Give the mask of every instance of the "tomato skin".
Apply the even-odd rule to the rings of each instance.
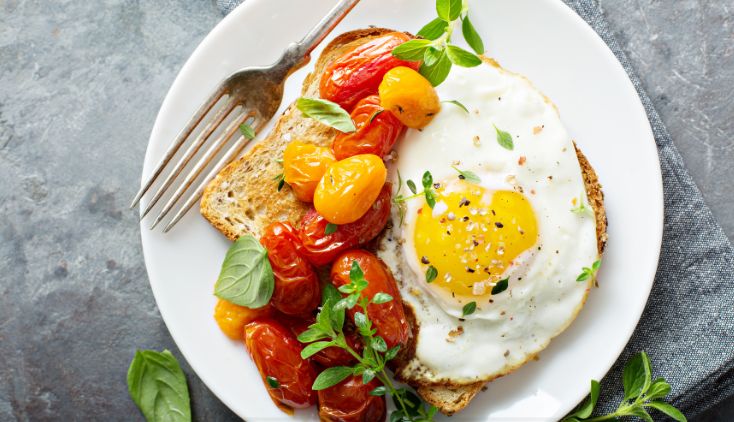
[[[384,396],[373,396],[368,393],[382,384],[376,379],[364,385],[360,376],[352,376],[336,385],[318,392],[319,414],[321,421],[340,422],[380,422],[385,420],[386,414],[386,402]]]
[[[289,184],[298,200],[305,202],[312,202],[316,187],[329,166],[336,161],[330,149],[299,141],[292,141],[287,146],[283,154],[283,175],[285,182]]]
[[[260,242],[268,251],[268,256],[275,278],[275,285],[271,301],[272,306],[279,311],[287,315],[306,315],[318,307],[320,303],[321,292],[319,279],[311,264],[299,254],[300,240],[294,228],[289,223],[276,222],[267,226],[264,230]]]
[[[396,66],[405,66],[418,70],[421,62],[409,62],[398,59],[391,54],[392,50],[399,45],[412,39],[409,35],[399,32],[392,32],[374,39],[356,48],[337,59],[330,65],[325,70],[320,81],[320,97],[337,103],[347,111],[351,111],[354,106],[360,99],[377,93],[378,87],[385,73]]]
[[[322,367],[325,368],[336,366],[351,366],[356,363],[356,359],[344,349],[332,346],[322,350],[311,357],[310,359]],[[309,326],[315,322],[315,318],[312,317],[307,319],[301,319],[289,318],[286,320],[281,320],[284,325],[290,328],[290,329],[296,337],[308,329]],[[345,328],[345,338],[352,349],[361,355],[362,345],[355,332],[349,330]]]
[[[367,308],[369,317],[377,331],[377,335],[382,337],[389,348],[399,344],[403,346],[407,345],[412,335],[412,331],[405,314],[399,289],[389,268],[376,256],[364,250],[351,250],[339,256],[332,266],[331,275],[331,281],[337,288],[350,282],[349,276],[353,261],[357,261],[364,274],[364,278],[368,281],[368,285],[362,292],[362,296],[371,300],[376,293],[383,292],[393,296],[393,300],[382,304],[369,304]],[[354,313],[361,309],[356,307],[347,311],[353,321]]]
[[[390,216],[392,188],[390,183],[385,183],[377,198],[367,212],[358,220],[352,223],[338,226],[336,232],[328,235],[324,233],[329,222],[313,208],[303,217],[298,232],[302,247],[301,254],[315,265],[322,266],[331,262],[341,253],[370,241],[380,233],[385,226]]]
[[[244,337],[244,326],[256,319],[268,316],[272,313],[272,308],[269,304],[261,308],[253,309],[237,305],[219,298],[215,307],[214,316],[215,320],[222,331],[230,338],[234,340],[242,340]]]
[[[413,69],[406,67],[395,67],[386,73],[378,89],[381,106],[390,111],[405,125],[411,128],[418,129],[422,128],[429,124],[441,108],[440,100],[434,88],[428,80]]]
[[[357,130],[351,133],[338,133],[332,145],[332,149],[337,160],[341,160],[358,154],[372,154],[382,157],[389,153],[405,127],[394,114],[381,106],[379,96],[373,95],[364,98],[358,102],[351,114]]]
[[[273,401],[279,406],[284,406],[288,408],[306,408],[316,403],[316,394],[311,388],[316,377],[316,373],[310,362],[302,359],[300,355],[302,348],[301,344],[290,331],[274,320],[270,319],[265,319],[252,322],[245,327],[245,343],[248,350],[261,375],[264,384]],[[278,388],[271,388],[266,379],[269,375],[274,378],[281,384]]]

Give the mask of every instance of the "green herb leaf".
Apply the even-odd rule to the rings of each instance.
[[[385,386],[378,386],[368,393],[373,396],[384,396],[387,392],[387,390]]]
[[[363,384],[367,384],[374,379],[374,378],[376,374],[374,370],[368,368],[367,367],[362,374],[362,380]]]
[[[382,337],[378,336],[372,338],[371,345],[372,349],[383,353],[387,351],[387,346],[385,341]]]
[[[441,84],[447,77],[450,72],[452,65],[452,63],[447,54],[446,49],[444,49],[439,59],[430,66],[423,62],[419,69],[419,73],[422,75],[435,87]]]
[[[327,100],[312,98],[301,97],[296,102],[297,108],[306,116],[314,119],[326,125],[334,128],[342,132],[349,133],[356,131],[355,125],[348,112],[343,109],[337,104]]]
[[[309,344],[303,348],[300,355],[303,360],[307,359],[317,353],[326,348],[334,345],[334,343],[330,341],[320,341]]]
[[[465,180],[470,183],[478,184],[481,183],[481,179],[474,172],[470,171],[463,171],[454,166],[452,166],[453,169],[459,173],[459,178]]]
[[[189,393],[185,376],[176,359],[167,349],[162,352],[148,350],[137,350],[128,370],[127,378],[128,390],[131,397],[148,421],[152,422],[163,421],[191,421],[191,415]]]
[[[410,191],[414,194],[418,193],[417,192],[417,189],[415,184],[412,180],[408,180],[406,183]]]
[[[637,397],[642,393],[646,378],[646,374],[644,360],[641,353],[637,354],[628,361],[624,368],[623,373],[624,400],[632,399]]]
[[[350,275],[350,281],[354,283],[358,281],[360,281],[364,280],[364,274],[357,260],[353,260],[351,265],[350,272],[349,277]]]
[[[373,123],[371,122],[378,116],[386,110],[382,109],[379,109],[381,110],[377,110],[370,118],[369,123]]]
[[[270,300],[274,287],[274,277],[272,269],[267,257],[267,251],[252,235],[244,235],[239,238],[229,249],[224,259],[218,279],[215,285],[215,296],[241,306],[252,308],[258,308],[267,304]]]
[[[312,390],[322,390],[333,386],[339,383],[348,377],[353,374],[353,368],[342,366],[334,366],[336,367],[327,368],[316,377],[312,386]]]
[[[507,132],[501,130],[494,125],[496,132],[497,136],[496,136],[498,144],[504,148],[510,150],[514,150],[514,143],[511,135]]]
[[[251,140],[255,138],[256,134],[253,128],[249,125],[245,123],[244,123],[239,126],[240,131],[245,138]]]
[[[297,338],[300,342],[305,343],[309,343],[329,337],[328,333],[327,333],[318,326],[312,326],[300,334],[299,334]]]
[[[585,266],[579,276],[578,275],[576,281],[579,282],[588,280],[591,276],[591,270],[587,268]]]
[[[372,303],[377,304],[381,304],[389,302],[393,300],[392,296],[386,293],[382,292],[377,292],[372,299]]]
[[[564,420],[567,420],[572,418],[576,418],[576,420],[589,418],[591,415],[597,403],[600,391],[600,385],[598,381],[592,379],[591,384],[591,388],[589,398],[585,401],[572,413]]]
[[[395,411],[391,412],[389,421],[392,422],[403,422],[407,421],[409,422],[411,420],[400,410],[393,410]]]
[[[635,416],[640,418],[646,422],[654,422],[652,418],[643,407],[632,407],[623,415],[626,416]]]
[[[483,42],[480,36],[471,22],[467,13],[467,15],[462,19],[462,32],[463,36],[466,41],[476,54],[484,54],[484,50],[485,51]]]
[[[333,320],[331,315],[333,310],[333,306],[330,301],[327,300],[316,317],[316,324],[320,327],[323,332],[328,333],[332,337],[336,335],[335,330],[333,326]]]
[[[459,16],[461,12],[462,8],[462,0],[436,0],[436,8],[438,16],[446,22],[450,22],[456,20]]]
[[[431,209],[433,209],[436,203],[435,196],[432,190],[428,189],[424,191],[424,195],[427,203]]]
[[[425,50],[431,45],[431,41],[423,39],[413,39],[399,45],[392,50],[392,55],[402,60],[413,61],[418,61],[423,60]]]
[[[651,383],[651,385],[646,394],[646,399],[651,400],[663,398],[669,394],[671,390],[671,386],[663,378],[659,378]]]
[[[456,100],[446,100],[444,101],[440,101],[443,103],[449,103],[455,105],[459,107],[463,110],[468,114],[470,113],[466,106],[465,106],[460,102]]]
[[[653,401],[646,404],[646,405],[655,409],[665,414],[670,417],[676,421],[681,422],[687,422],[687,418],[678,409],[667,403],[662,402],[658,401]]]
[[[354,317],[354,322],[361,335],[368,336],[370,332],[371,328],[370,323],[367,318],[365,314],[361,312],[355,312]]]
[[[465,316],[470,315],[474,313],[476,309],[476,302],[472,301],[463,306],[462,311],[462,317]]]
[[[433,180],[432,175],[429,171],[425,171],[422,177],[422,185],[425,189],[429,189],[431,188],[433,184]]]
[[[437,63],[443,53],[443,49],[439,49],[434,47],[429,47],[424,50],[423,63],[427,66],[432,66]]]
[[[325,228],[324,234],[327,235],[328,235],[332,234],[336,232],[339,226],[333,223],[328,223]]]
[[[448,45],[446,48],[446,52],[449,59],[453,64],[464,67],[474,67],[480,65],[482,62],[480,58],[474,54],[459,47],[452,45]]]
[[[385,360],[385,361],[389,361],[396,357],[400,349],[400,345],[399,344],[395,346],[387,350],[387,351],[384,356]]]
[[[277,191],[280,192],[284,186],[285,185],[285,181],[284,178],[281,178],[278,183],[277,187]]]
[[[267,384],[271,387],[269,388],[279,388],[280,386],[280,384],[277,379],[271,376],[267,376],[266,379]]]
[[[322,300],[321,305],[325,304],[327,300],[331,300],[331,303],[335,304],[337,302],[342,298],[338,291],[334,285],[330,283],[326,283],[322,289]]]
[[[417,32],[417,36],[419,36],[429,40],[435,40],[441,36],[445,32],[447,28],[447,22],[440,18],[436,18],[430,22],[423,27]]]
[[[437,269],[432,265],[428,265],[430,266],[427,268],[425,276],[426,276],[426,282],[428,283],[432,283],[436,278],[438,274],[438,273]]]
[[[591,268],[596,272],[600,268],[601,260],[598,260],[593,263]]]
[[[493,295],[501,293],[505,291],[508,287],[509,282],[509,278],[505,278],[497,282],[495,286],[492,287],[491,294]]]

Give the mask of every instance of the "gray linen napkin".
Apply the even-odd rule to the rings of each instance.
[[[624,362],[632,355],[644,349],[652,359],[653,375],[665,377],[673,387],[668,399],[690,418],[734,394],[734,249],[702,198],[658,114],[608,25],[596,0],[563,0],[574,10],[601,36],[625,68],[644,105],[654,133],[663,174],[665,217],[663,244],[655,282],[644,313],[627,347],[602,382],[602,394],[599,406],[601,410],[612,411],[622,398],[621,377]],[[217,5],[225,15],[235,8],[242,0],[217,0]]]

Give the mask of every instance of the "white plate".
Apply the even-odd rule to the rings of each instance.
[[[563,121],[597,171],[604,187],[609,223],[609,242],[600,276],[601,288],[592,290],[589,301],[575,323],[534,360],[512,374],[494,382],[456,417],[475,419],[539,418],[556,420],[574,407],[589,390],[589,379],[601,379],[615,361],[632,334],[649,295],[658,260],[662,234],[663,212],[661,173],[653,136],[640,100],[619,62],[595,32],[579,17],[559,0],[471,1],[470,14],[488,49],[488,53],[509,69],[527,76],[558,105]],[[250,421],[285,417],[271,402],[243,345],[225,338],[211,318],[215,301],[212,291],[228,242],[193,210],[167,236],[141,225],[145,259],[153,292],[162,315],[181,352],[208,387],[238,415]],[[163,103],[150,138],[143,173],[146,178],[170,141],[222,78],[245,65],[265,65],[275,60],[288,43],[297,40],[333,6],[334,0],[289,1],[285,0],[247,0],[212,30],[183,67]],[[414,32],[436,15],[432,0],[363,0],[330,36],[371,24]],[[287,83],[283,107],[297,97],[306,68],[293,75]],[[316,419],[315,411],[299,412],[298,417]]]

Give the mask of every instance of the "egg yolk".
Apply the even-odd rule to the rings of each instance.
[[[453,296],[474,297],[489,296],[494,285],[517,257],[536,243],[538,235],[536,218],[529,202],[520,192],[502,190],[491,191],[479,186],[461,181],[449,189],[439,188],[436,193],[436,204],[433,210],[425,204],[418,212],[414,234],[416,253],[425,271],[431,264],[439,273],[430,286],[440,288]]]

